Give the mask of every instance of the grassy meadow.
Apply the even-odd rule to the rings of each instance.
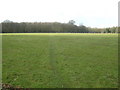
[[[30,33],[12,33],[7,34],[2,34],[2,77],[3,83],[12,85],[15,87],[20,86],[18,87],[29,88],[116,88],[118,85],[118,35],[116,34],[85,34],[73,33],[75,34],[67,33],[35,33],[36,34]]]

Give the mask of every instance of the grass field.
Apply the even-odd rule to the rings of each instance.
[[[116,34],[61,34],[56,33],[54,34],[50,33],[44,34],[35,34],[31,33],[29,34],[4,34],[2,35],[3,55],[2,64],[3,62],[2,69],[3,67],[2,73],[3,83],[6,83],[12,85],[16,87],[17,86],[27,88],[116,88],[118,85],[118,40],[117,42],[118,35]]]

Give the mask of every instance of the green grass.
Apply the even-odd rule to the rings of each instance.
[[[118,38],[117,34],[54,34],[50,33],[52,34],[33,34],[9,35],[6,34],[2,35],[3,41],[2,40],[3,48],[3,59],[2,61],[3,65],[3,69],[2,73],[3,83],[7,83],[11,85],[16,86],[27,88],[116,88],[118,85],[118,43],[117,38]]]

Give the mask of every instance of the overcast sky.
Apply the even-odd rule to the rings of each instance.
[[[75,20],[77,25],[82,24],[86,26],[95,27],[108,27],[117,26],[118,24],[118,1],[120,0],[1,0],[0,3],[0,22],[1,22],[7,19],[16,22],[59,22],[66,23],[70,20]]]

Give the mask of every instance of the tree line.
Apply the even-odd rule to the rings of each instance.
[[[85,25],[80,25],[78,26],[74,24],[75,22],[76,21],[71,20],[67,23],[51,22],[52,23],[48,22],[25,22],[17,23],[19,22],[6,21],[2,22],[2,33],[118,33],[118,31],[117,27],[105,28],[94,28],[83,26]]]

